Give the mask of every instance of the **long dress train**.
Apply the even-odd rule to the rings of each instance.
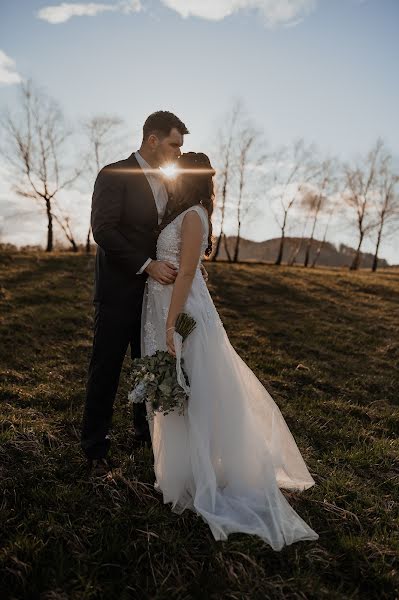
[[[182,355],[190,384],[188,408],[183,416],[175,411],[167,415],[158,412],[149,423],[154,455],[155,486],[174,512],[179,513],[186,509],[192,510],[207,522],[215,539],[224,541],[232,532],[242,532],[259,536],[275,550],[300,540],[316,540],[319,536],[293,509],[279,488],[302,491],[313,486],[315,482],[310,474],[293,437],[277,405],[253,372],[232,347],[198,266],[184,310],[196,319],[196,327],[183,344]],[[141,335],[142,355],[151,355],[158,349],[166,350],[165,327],[173,285],[163,285],[148,277],[144,294]],[[185,211],[161,231],[157,245],[157,258],[179,265],[180,233]],[[207,245],[208,225],[206,212],[202,206],[198,205],[186,210],[195,210],[200,216],[204,227],[202,255]]]

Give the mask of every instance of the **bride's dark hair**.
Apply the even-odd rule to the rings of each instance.
[[[160,226],[160,231],[169,223],[188,208],[201,203],[207,209],[209,228],[208,245],[205,251],[205,255],[208,256],[212,253],[212,224],[211,217],[213,212],[214,202],[214,188],[213,175],[215,175],[215,171],[212,167],[208,156],[203,153],[188,152],[181,155],[177,162],[177,177],[179,177],[181,183],[177,194],[172,195],[169,211],[165,215]]]

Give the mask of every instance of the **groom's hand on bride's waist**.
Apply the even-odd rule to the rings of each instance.
[[[178,271],[176,267],[172,263],[168,261],[156,260],[152,260],[147,266],[144,270],[148,273],[148,275],[160,283],[166,285],[173,284],[177,275]]]

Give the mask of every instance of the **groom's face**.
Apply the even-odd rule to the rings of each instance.
[[[157,143],[154,149],[157,161],[159,166],[163,166],[169,163],[173,163],[180,157],[181,153],[181,147],[183,144],[183,135],[175,128],[173,128],[168,135],[161,140],[157,137]]]

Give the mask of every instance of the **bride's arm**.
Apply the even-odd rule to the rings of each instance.
[[[175,352],[173,340],[173,333],[174,327],[178,314],[183,311],[201,255],[201,250],[203,231],[203,226],[199,214],[194,211],[189,211],[184,217],[182,222],[181,231],[180,265],[174,284],[166,325],[166,338],[168,351],[175,356]]]

